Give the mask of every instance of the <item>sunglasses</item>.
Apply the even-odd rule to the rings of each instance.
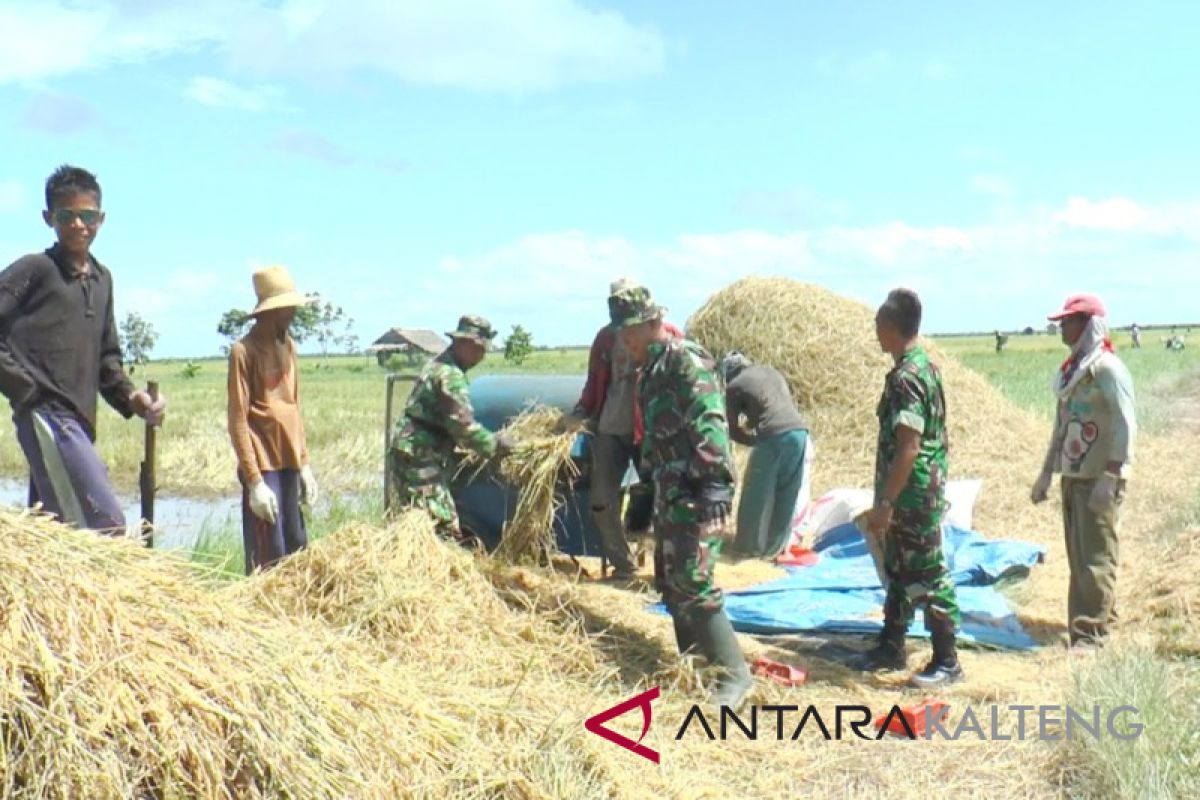
[[[71,209],[57,209],[53,214],[53,218],[56,223],[64,226],[73,224],[77,219],[87,226],[94,226],[100,222],[102,212],[100,210],[92,209],[75,210]]]

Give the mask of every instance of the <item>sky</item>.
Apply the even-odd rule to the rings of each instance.
[[[1192,322],[1200,275],[1200,2],[1014,1],[999,3],[776,0],[670,3],[557,0],[38,0],[0,0],[0,263],[49,246],[53,236],[41,221],[44,180],[62,162],[87,167],[101,179],[108,218],[93,251],[115,274],[118,315],[139,311],[161,334],[155,356],[204,356],[218,353],[217,321],[226,309],[252,307],[251,271],[266,264],[286,264],[300,286],[345,307],[364,345],[392,326],[450,330],[460,313],[483,313],[504,333],[521,323],[546,345],[585,344],[605,321],[608,283],[621,275],[638,278],[682,321],[718,289],[747,274],[784,275],[876,304],[896,285],[920,291],[929,333],[1037,326],[1073,291],[1099,292],[1114,324]]]

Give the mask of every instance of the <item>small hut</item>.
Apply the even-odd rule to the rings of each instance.
[[[367,353],[374,353],[380,366],[384,366],[394,353],[406,356],[411,364],[416,364],[424,359],[441,353],[447,346],[445,339],[433,330],[421,329],[392,328],[381,336],[367,348]]]

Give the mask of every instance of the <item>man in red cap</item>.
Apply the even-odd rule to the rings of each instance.
[[[1103,305],[1097,296],[1084,294],[1069,297],[1062,310],[1048,318],[1060,324],[1062,340],[1072,350],[1055,381],[1057,404],[1055,423],[1043,469],[1031,492],[1034,504],[1046,501],[1054,472],[1060,473],[1066,546],[1071,576],[1068,597],[1069,636],[1073,651],[1088,650],[1107,636],[1116,620],[1115,602],[1118,553],[1118,512],[1133,459],[1136,428],[1134,388],[1130,374],[1113,350]]]

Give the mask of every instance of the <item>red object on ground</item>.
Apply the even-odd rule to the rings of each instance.
[[[753,661],[752,671],[756,675],[770,679],[784,686],[792,687],[804,684],[808,677],[808,671],[804,668],[792,666],[777,662],[764,656],[760,656]]]
[[[890,713],[879,716],[875,721],[874,726],[878,729],[882,729],[886,723],[888,732],[900,736],[907,737],[910,729],[914,737],[920,738],[924,735],[926,728],[926,720],[931,718],[936,720],[948,706],[945,702],[934,699],[926,699],[921,704],[899,708],[904,719],[903,723],[899,717]],[[907,722],[909,730],[905,729],[904,722]]]
[[[818,563],[820,559],[819,554],[810,549],[804,548],[798,545],[791,545],[777,558],[775,563],[780,566],[812,566]]]

